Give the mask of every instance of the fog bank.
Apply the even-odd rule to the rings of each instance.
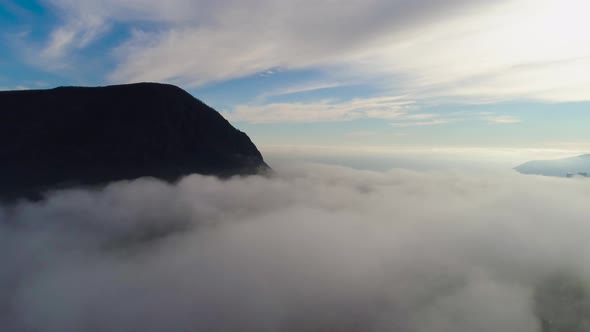
[[[114,183],[102,190],[72,190],[53,193],[40,203],[23,202],[0,208],[0,330],[12,332],[187,331],[387,331],[412,332],[587,331],[590,323],[590,241],[589,181],[508,174],[500,176],[446,172],[417,172],[398,170],[383,172],[363,171],[334,166],[309,164],[279,167],[275,178],[251,177],[223,181],[194,174],[173,185],[150,179]]]

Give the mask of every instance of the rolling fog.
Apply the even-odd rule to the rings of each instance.
[[[508,173],[500,176],[485,173],[389,171],[365,171],[314,163],[275,167],[277,174],[274,178],[253,177],[224,181],[197,175],[189,176],[174,185],[151,179],[115,183],[102,190],[70,190],[49,194],[45,202],[4,205],[0,210],[0,330],[10,332],[98,332],[105,331],[144,332],[179,331],[390,331],[407,332],[588,331],[590,327],[590,210],[588,181],[530,176]]]

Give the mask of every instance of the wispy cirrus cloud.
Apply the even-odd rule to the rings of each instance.
[[[192,87],[265,72],[272,68],[293,69],[318,69],[367,82],[396,82],[391,88],[397,94],[408,94],[413,99],[443,99],[452,98],[474,102],[523,99],[556,102],[590,100],[590,88],[590,56],[590,23],[584,15],[590,7],[586,0],[566,0],[558,2],[550,0],[507,0],[497,1],[437,0],[417,1],[353,0],[336,7],[332,1],[301,0],[292,2],[264,0],[196,0],[147,1],[131,0],[45,0],[46,4],[59,11],[63,22],[50,32],[47,43],[41,53],[55,62],[65,58],[104,35],[111,24],[122,24],[133,32],[114,48],[104,52],[114,57],[116,65],[107,76],[113,82],[148,81],[165,81]]]
[[[40,56],[49,60],[60,61],[70,53],[74,49],[82,49],[86,47],[100,36],[108,31],[109,26],[99,17],[88,15],[82,20],[75,19],[63,26],[57,28],[51,32],[49,40],[43,47],[40,53]]]
[[[227,111],[221,113],[231,121],[237,121],[253,123],[276,123],[297,122],[302,123],[311,122],[344,121],[370,118],[377,119],[397,119],[406,116],[412,111],[416,109],[414,101],[408,100],[403,97],[400,96],[396,97],[360,98],[347,101],[337,101],[327,100],[315,102],[274,103],[263,105],[241,105],[235,106],[231,112]]]
[[[263,101],[273,97],[289,95],[304,93],[321,90],[337,88],[345,86],[352,84],[353,83],[337,82],[322,81],[318,82],[311,82],[290,86],[283,88],[276,89],[263,93],[257,97],[257,100]]]
[[[252,123],[281,123],[296,122],[300,123],[315,122],[345,121],[363,119],[397,119],[409,116],[416,109],[415,102],[402,96],[393,97],[358,98],[347,101],[324,100],[317,102],[274,103],[258,105],[236,105],[232,111],[225,111],[221,113],[231,121],[236,121]]]
[[[512,116],[490,116],[492,117],[487,117],[483,119],[490,123],[499,124],[511,124],[523,122],[519,118]]]
[[[389,124],[394,127],[422,127],[435,126],[467,121],[480,123],[505,124],[515,124],[523,121],[517,117],[488,111],[480,112],[472,111],[422,112],[419,103],[404,96],[383,96],[370,98],[357,98],[347,101],[323,100],[316,102],[293,102],[250,104],[235,105],[231,110],[221,112],[225,117],[231,121],[250,123],[254,124],[267,123],[295,123],[334,122],[364,119],[371,119],[394,120]]]
[[[450,112],[452,113],[440,114],[431,114],[427,113],[409,114],[399,119],[403,121],[400,121],[389,124],[395,127],[415,127],[432,126],[465,121],[471,121],[486,122],[496,124],[513,124],[522,122],[522,120],[514,116],[504,115],[497,115],[493,112],[483,112],[478,115],[467,112]],[[480,115],[486,115],[483,117]]]
[[[391,123],[392,126],[397,127],[413,127],[428,126],[432,126],[446,124],[452,122],[459,121],[456,119],[435,119],[431,120],[423,121],[419,121],[401,122]]]

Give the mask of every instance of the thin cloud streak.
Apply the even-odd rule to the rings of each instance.
[[[63,63],[65,57],[75,49],[82,49],[86,47],[100,36],[106,33],[109,29],[108,25],[99,17],[94,17],[89,15],[84,21],[79,20],[73,21],[64,26],[58,28],[52,31],[48,43],[40,52],[40,56],[45,59]]]
[[[262,102],[272,97],[282,96],[296,94],[308,92],[335,88],[352,85],[354,84],[352,83],[334,82],[309,82],[309,83],[297,85],[279,89],[268,91],[270,92],[263,93],[256,98],[257,100]]]
[[[513,124],[522,122],[520,119],[513,116],[497,116],[493,117],[489,117],[483,118],[487,121],[491,123],[498,124]]]
[[[455,122],[460,120],[454,119],[433,119],[435,120],[422,121],[410,122],[406,122],[392,123],[389,125],[396,127],[410,127],[431,126],[447,124],[451,122]]]
[[[273,103],[265,105],[241,105],[235,106],[231,112],[227,111],[222,113],[225,117],[231,121],[254,123],[280,123],[297,122],[301,123],[312,122],[341,121],[346,121],[371,118],[375,119],[397,119],[402,118],[415,109],[414,102],[407,100],[401,96],[396,97],[360,98],[345,102],[339,101],[325,101],[305,103]]]

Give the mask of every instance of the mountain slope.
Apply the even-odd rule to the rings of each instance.
[[[269,169],[260,153],[245,133],[234,128],[219,113],[176,86],[152,83],[134,84],[91,88],[83,87],[63,87],[47,90],[13,91],[0,92],[0,197],[14,197],[34,195],[45,190],[64,186],[100,184],[118,180],[150,176],[172,181],[186,174],[197,173],[224,176],[252,174]]]
[[[582,174],[590,174],[590,154],[555,160],[541,160],[528,162],[514,168],[519,172],[525,174],[535,174],[539,175],[563,177],[570,176],[585,176]]]

